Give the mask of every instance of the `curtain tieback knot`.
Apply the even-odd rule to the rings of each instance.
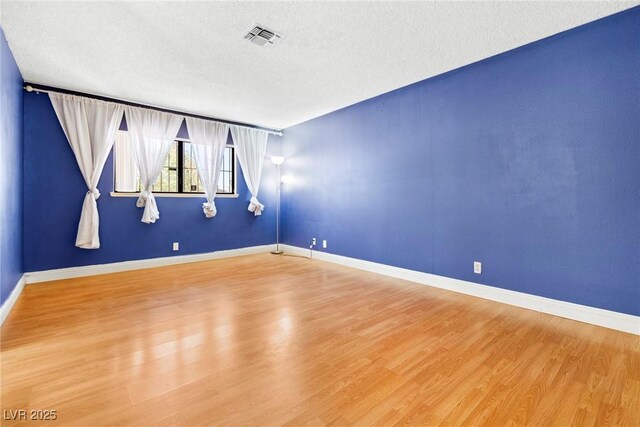
[[[256,217],[257,216],[261,215],[263,210],[264,210],[264,205],[260,203],[256,197],[251,197],[250,202],[248,209],[251,213],[252,211]]]
[[[210,201],[212,202],[207,202],[203,203],[203,211],[206,217],[209,218],[215,217],[217,213],[217,209],[214,201]]]
[[[98,189],[96,188],[92,188],[87,191],[87,194],[93,194],[93,195],[96,201],[100,196],[100,193]]]
[[[136,204],[137,207],[145,207],[147,199],[148,199],[151,194],[151,192],[147,190],[145,190],[141,192]]]

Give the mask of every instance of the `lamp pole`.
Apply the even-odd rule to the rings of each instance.
[[[278,156],[272,156],[271,160],[276,167],[277,171],[277,183],[276,191],[277,189],[276,224],[276,249],[270,253],[274,254],[278,255],[283,254],[283,251],[279,248],[280,228],[280,219],[281,197],[281,188],[282,184],[281,179],[281,165],[284,161],[284,157]]]

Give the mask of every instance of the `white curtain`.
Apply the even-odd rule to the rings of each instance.
[[[221,123],[194,118],[186,117],[186,122],[191,144],[193,148],[199,177],[204,187],[205,192],[205,196],[207,200],[203,205],[203,212],[207,218],[211,218],[215,216],[217,212],[214,200],[216,195],[219,177],[227,139],[229,127],[228,125]]]
[[[259,189],[262,170],[266,152],[268,133],[262,130],[232,126],[231,131],[238,158],[243,172],[244,178],[248,188],[252,195],[248,209],[251,212],[256,216],[260,215],[265,208],[257,199]]]
[[[100,247],[99,232],[99,217],[96,200],[101,196],[97,186],[107,158],[114,142],[116,132],[121,122],[123,111],[122,105],[71,95],[50,92],[49,96],[59,121],[68,140],[88,189],[83,202],[76,240],[76,246],[85,249],[96,249]]]
[[[115,139],[115,146],[114,150],[115,162],[115,190],[122,192],[137,192],[139,176],[135,159],[130,139],[127,132],[123,131],[117,131]]]
[[[126,114],[129,137],[132,145],[141,183],[141,192],[136,204],[139,207],[145,207],[141,221],[145,223],[155,223],[159,218],[159,213],[152,189],[162,170],[164,163],[178,132],[184,117],[164,112],[134,107],[126,107]]]

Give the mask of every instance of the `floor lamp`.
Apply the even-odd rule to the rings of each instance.
[[[274,254],[283,254],[283,251],[279,249],[280,227],[280,214],[281,192],[281,188],[282,184],[281,179],[281,172],[280,167],[284,161],[284,157],[280,156],[272,156],[271,159],[272,163],[276,166],[277,172],[277,200],[276,223],[276,249],[270,253]]]

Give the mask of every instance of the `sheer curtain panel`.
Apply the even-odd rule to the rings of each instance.
[[[139,177],[134,155],[128,133],[124,131],[117,131],[115,139],[114,159],[115,163],[115,190],[121,192],[129,192],[134,193],[139,191],[138,186]]]
[[[266,152],[268,133],[262,130],[232,126],[231,131],[238,158],[241,166],[246,184],[252,196],[248,208],[249,211],[254,213],[255,216],[261,215],[265,207],[257,199],[264,160]]]
[[[71,95],[56,93],[51,92],[49,96],[57,116],[73,152],[88,189],[83,202],[76,240],[76,246],[85,249],[96,249],[100,247],[99,232],[99,216],[96,202],[100,195],[97,186],[107,158],[115,139],[115,135],[121,122],[124,106],[117,104]]]
[[[159,212],[155,198],[152,192],[153,185],[160,175],[165,160],[181,126],[184,117],[164,112],[134,107],[126,107],[126,116],[129,135],[140,177],[141,193],[136,203],[137,207],[145,207],[141,221],[145,223],[155,223],[159,218]]]
[[[226,144],[228,134],[229,126],[222,123],[186,117],[187,128],[189,133],[190,141],[193,148],[199,177],[205,191],[205,196],[207,200],[203,205],[203,212],[207,218],[211,218],[215,216],[217,211],[214,200],[216,196],[222,161]]]

